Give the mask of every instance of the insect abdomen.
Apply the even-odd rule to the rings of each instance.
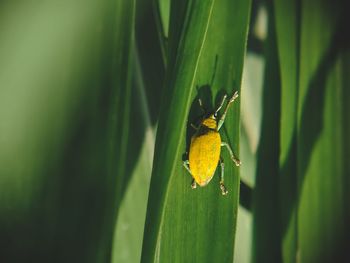
[[[210,181],[214,174],[220,157],[221,144],[221,140],[220,135],[217,131],[210,130],[205,133],[200,135],[196,134],[192,137],[191,142],[189,154],[189,164],[192,175],[195,180],[200,186],[204,186]]]

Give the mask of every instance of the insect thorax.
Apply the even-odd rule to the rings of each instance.
[[[210,129],[212,129],[216,130],[217,128],[217,122],[215,118],[214,117],[211,117],[204,119],[201,124],[201,126],[204,126]]]

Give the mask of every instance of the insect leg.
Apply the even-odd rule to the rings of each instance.
[[[200,107],[203,112],[203,114],[207,112],[202,102],[201,98],[198,98],[198,102]],[[193,123],[190,123],[190,125],[193,129],[197,131],[200,127],[201,126],[197,124],[197,125]]]
[[[191,185],[192,190],[193,189],[197,188],[197,185],[194,179],[193,178]]]
[[[191,172],[189,166],[189,160],[185,160],[184,162],[183,160],[183,165],[190,174],[191,174]]]
[[[238,91],[236,91],[230,99],[227,104],[223,114],[220,119],[218,123],[218,126],[217,130],[221,130],[220,129],[222,126],[225,120],[226,115],[229,107],[239,95],[238,96]]]
[[[228,192],[224,184],[224,162],[222,158],[223,157],[220,157],[220,161],[219,161],[221,169],[220,178],[220,188],[222,192],[222,195],[227,195],[228,193]]]
[[[205,108],[201,99],[202,98],[198,98],[198,102],[201,109],[202,109],[203,113],[207,112]]]
[[[183,165],[190,174],[192,175],[191,171],[189,167],[189,160],[185,160],[184,162],[183,160]],[[193,179],[191,184],[191,188],[194,189],[198,186],[197,185],[194,179]]]
[[[229,152],[230,156],[232,160],[235,164],[236,166],[240,166],[241,165],[241,161],[235,156],[231,148],[228,143],[224,142],[221,142],[221,146],[225,146]]]
[[[192,123],[190,124],[193,129],[197,131],[197,130],[200,128],[196,126],[196,125]]]
[[[220,104],[215,111],[215,114],[217,114],[223,106],[227,97],[227,95],[225,94],[222,99],[221,103]]]

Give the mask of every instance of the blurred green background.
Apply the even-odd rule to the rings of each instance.
[[[350,234],[350,146],[350,56],[349,5],[346,1],[314,0],[114,0],[8,1],[0,1],[0,262],[278,262],[349,262]],[[200,116],[196,99],[201,98],[209,110],[216,105],[224,93],[231,94],[238,89],[240,96],[228,113],[221,137],[231,145],[242,161],[241,168],[235,168],[224,149],[225,181],[230,195],[221,197],[217,175],[207,187],[194,190],[190,188],[191,178],[181,165],[191,133],[190,123]]]

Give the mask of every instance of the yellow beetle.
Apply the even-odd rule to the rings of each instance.
[[[221,167],[220,180],[220,187],[222,195],[226,195],[228,192],[224,184],[224,163],[220,154],[222,146],[225,146],[229,152],[232,160],[238,167],[241,163],[240,160],[236,157],[228,143],[222,142],[219,131],[223,124],[226,116],[227,111],[232,102],[238,97],[238,92],[236,91],[226,105],[223,115],[217,121],[217,114],[223,106],[226,100],[227,96],[224,96],[220,104],[214,112],[215,113],[206,114],[197,127],[191,124],[196,131],[194,135],[192,136],[189,150],[188,159],[183,162],[183,165],[192,176],[193,180],[191,185],[192,189],[196,189],[197,184],[202,187],[208,184],[213,177],[216,169],[219,163]],[[199,103],[202,109],[204,110],[201,100],[199,98]]]

